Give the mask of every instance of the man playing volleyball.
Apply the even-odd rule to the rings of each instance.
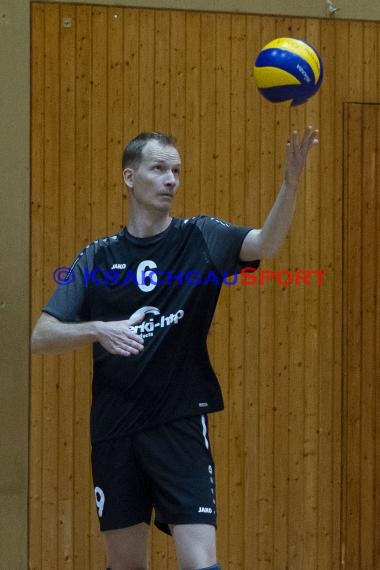
[[[91,419],[92,469],[97,511],[106,546],[108,568],[114,570],[142,570],[147,568],[149,527],[154,508],[156,526],[174,537],[180,570],[217,570],[216,543],[216,503],[214,466],[207,431],[207,414],[224,408],[220,387],[208,357],[206,339],[219,294],[223,275],[230,275],[246,266],[257,267],[260,259],[275,255],[283,243],[293,216],[299,178],[310,149],[317,141],[317,132],[309,126],[300,143],[294,131],[288,143],[284,182],[262,229],[239,227],[206,215],[183,219],[170,217],[172,201],[178,189],[181,162],[174,138],[160,133],[142,133],[127,144],[123,154],[123,174],[130,201],[129,222],[118,234],[94,241],[81,252],[72,265],[65,287],[59,285],[45,307],[32,335],[33,352],[58,353],[93,342],[93,377]]]

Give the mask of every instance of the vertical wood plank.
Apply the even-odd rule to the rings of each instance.
[[[108,231],[107,224],[108,208],[107,191],[107,139],[105,135],[108,129],[107,104],[108,59],[107,12],[105,8],[98,6],[92,8],[91,23],[91,93],[90,97],[91,111],[91,137],[90,142],[91,162],[91,197],[92,211],[91,219],[92,225],[91,229],[92,239],[106,235]]]
[[[274,363],[273,315],[274,297],[274,282],[267,281],[260,286],[260,327],[259,350],[260,376],[262,380],[259,385],[259,455],[258,484],[259,488],[258,505],[258,568],[262,570],[271,568],[273,561],[273,487],[274,483],[273,462],[273,447]],[[263,223],[271,208],[275,197],[275,146],[274,142],[275,124],[275,106],[264,100],[261,105],[260,160],[260,224]],[[261,41],[262,47],[276,36],[275,22],[274,18],[264,17],[261,21]],[[261,267],[262,271],[272,271],[273,265],[272,261],[264,261]]]
[[[325,79],[323,85],[323,95],[320,99],[321,108],[318,123],[320,142],[319,148],[320,156],[320,176],[323,182],[324,192],[329,198],[323,200],[322,189],[319,209],[320,239],[320,255],[319,268],[328,271],[320,288],[319,318],[320,338],[320,354],[319,358],[320,368],[320,401],[324,400],[324,404],[319,406],[319,454],[318,471],[320,475],[319,492],[319,518],[318,561],[322,568],[331,565],[334,569],[339,567],[340,537],[339,511],[340,507],[340,475],[334,471],[334,463],[339,470],[341,463],[340,432],[340,420],[341,410],[338,406],[341,401],[340,392],[337,392],[337,402],[334,397],[334,386],[340,386],[340,378],[335,379],[334,368],[334,357],[339,341],[335,336],[331,337],[331,324],[335,319],[334,308],[337,304],[334,295],[334,280],[341,281],[341,276],[334,271],[334,250],[337,246],[341,250],[341,236],[334,235],[334,196],[341,194],[334,185],[334,173],[336,161],[336,152],[334,144],[334,82],[335,54],[330,48],[335,42],[335,30],[332,22],[321,22],[321,54],[324,64]],[[334,412],[334,402],[337,407]]]
[[[124,146],[123,135],[123,89],[124,85],[123,78],[123,8],[109,7],[107,11],[108,31],[108,53],[107,110],[108,121],[107,144],[107,198],[108,202],[107,207],[108,216],[107,223],[107,232],[113,234],[117,233],[121,229],[123,222],[120,217],[122,211],[123,193],[123,183],[121,169],[121,157]]]
[[[124,134],[124,145],[132,138],[137,135],[138,129],[138,92],[135,86],[138,84],[139,68],[139,11],[132,9],[124,9],[124,69],[123,73],[124,81],[124,105],[123,112]]]
[[[176,137],[179,150],[183,161],[184,157],[186,132],[185,126],[186,110],[186,45],[183,39],[186,33],[186,14],[183,12],[171,12],[170,23],[170,42],[171,48],[170,55],[170,110],[169,131]],[[185,217],[185,194],[186,190],[184,178],[184,165],[182,165],[181,180],[181,184],[173,210],[173,215],[181,217]]]
[[[348,55],[350,63],[348,71],[349,83],[349,90],[348,92],[349,100],[356,102],[362,101],[363,93],[363,22],[351,21],[348,25],[349,29],[348,36],[349,41],[348,48]]]
[[[335,34],[335,52],[334,85],[334,144],[335,166],[332,172],[334,187],[342,189],[342,191],[335,194],[333,211],[334,235],[333,263],[334,275],[334,315],[333,326],[334,332],[333,336],[336,346],[342,347],[344,340],[342,331],[343,299],[343,275],[343,261],[344,251],[342,226],[344,222],[343,202],[343,143],[345,134],[343,130],[344,119],[343,114],[343,102],[349,98],[349,77],[344,68],[345,64],[344,46],[348,46],[349,38],[349,22],[337,22],[334,28]],[[334,376],[337,380],[334,384],[334,463],[333,468],[335,481],[341,481],[342,459],[345,453],[341,430],[341,418],[344,413],[345,403],[342,382],[342,374],[343,358],[342,351],[334,350]],[[341,532],[341,536],[336,538],[336,552],[339,548],[340,559],[344,559],[343,529],[344,521],[340,521],[339,525]],[[335,513],[344,511],[341,502],[344,498],[344,490],[342,486],[342,495],[334,505]]]
[[[216,43],[216,23],[215,14],[201,14],[200,29],[200,36],[201,40],[200,49],[200,58],[201,62],[200,73],[200,146],[200,179],[199,190],[200,196],[199,211],[210,215],[214,214],[215,206],[215,133],[216,118],[215,113],[216,81],[215,59]]]
[[[170,11],[157,11],[155,14],[155,45],[154,49],[155,65],[154,100],[155,110],[155,130],[166,132],[169,124],[170,106],[170,55],[171,51],[170,34]]]
[[[361,374],[362,396],[360,404],[361,426],[361,452],[360,456],[361,472],[360,488],[361,492],[360,500],[361,506],[360,518],[361,532],[360,540],[361,552],[360,567],[367,570],[376,567],[374,534],[375,524],[374,499],[376,493],[375,449],[376,441],[376,383],[379,384],[374,373],[376,369],[376,330],[377,294],[379,287],[377,283],[376,248],[373,244],[378,244],[379,238],[378,230],[376,226],[376,207],[379,179],[376,179],[376,161],[380,163],[380,154],[377,148],[377,120],[380,115],[380,106],[364,105],[363,110],[362,139],[363,143],[363,162],[361,171],[362,183],[361,201],[362,205],[362,224],[361,251],[364,262],[361,274],[362,306],[362,316],[361,320],[362,334],[360,351],[362,355],[361,364]]]
[[[367,103],[371,102],[375,103],[380,101],[380,99],[376,87],[379,81],[379,60],[378,39],[377,34],[378,28],[378,24],[370,22],[365,22],[363,25],[363,41],[362,70],[363,84],[363,100]]]
[[[375,378],[377,378],[375,399],[376,403],[376,426],[375,435],[376,439],[375,450],[375,462],[376,484],[376,489],[374,501],[375,516],[374,533],[374,545],[375,543],[374,553],[376,564],[380,564],[380,483],[379,479],[380,469],[380,423],[379,419],[380,401],[380,389],[379,385],[380,371],[380,363],[377,357],[375,372]],[[380,310],[379,297],[377,297],[377,305],[375,331],[375,354],[380,355]],[[377,242],[375,258],[377,271],[376,276],[377,286],[380,281],[379,277],[380,259],[380,248]],[[380,198],[377,192],[376,203],[376,226],[378,234],[380,227]],[[377,150],[376,155],[379,156],[380,152],[380,116],[378,112],[377,121]],[[380,167],[378,159],[376,162],[376,179],[380,179]]]
[[[273,558],[273,567],[281,565],[283,560],[287,558],[288,542],[289,480],[289,453],[288,420],[290,408],[289,395],[289,360],[287,339],[291,325],[289,321],[289,298],[290,286],[283,286],[276,282],[274,289],[274,312],[276,319],[274,330],[274,348],[275,352],[274,367],[274,400],[273,411],[274,439],[273,443],[274,463],[274,510],[273,529],[274,533]],[[281,186],[283,179],[284,161],[286,149],[286,141],[290,130],[289,103],[275,106],[276,133],[274,142],[275,162],[274,185],[276,193]],[[274,268],[276,272],[291,270],[289,259],[289,245],[288,239],[274,261]],[[288,18],[277,18],[276,23],[276,36],[278,37],[298,34],[292,29],[292,20]]]
[[[347,416],[346,425],[347,433],[346,468],[347,475],[346,486],[346,499],[345,542],[347,563],[352,569],[360,566],[360,411],[361,394],[360,371],[361,321],[360,307],[361,289],[361,274],[362,268],[360,248],[356,248],[356,244],[361,244],[361,202],[360,197],[362,185],[361,178],[362,151],[361,136],[362,110],[360,105],[352,105],[347,108],[347,150],[345,155],[347,167],[347,178],[346,217],[348,225],[345,236],[345,267],[344,276],[348,281],[345,297],[345,305],[347,312],[347,320],[345,327],[347,337],[346,346],[351,348],[345,355],[345,370],[347,374],[346,391],[346,412]]]
[[[315,279],[311,279],[311,286],[303,286],[305,291],[305,426],[304,461],[305,470],[304,491],[304,498],[306,510],[304,527],[305,531],[305,542],[304,567],[312,566],[318,558],[318,546],[319,498],[318,487],[320,476],[318,472],[319,454],[319,410],[325,403],[319,387],[320,375],[319,366],[320,362],[319,343],[319,319],[320,289]],[[320,200],[321,186],[320,179],[319,146],[313,149],[313,155],[306,166],[305,175],[305,185],[307,189],[305,193],[305,259],[307,264],[305,270],[310,271],[309,267],[314,268],[320,266]],[[307,103],[304,124],[316,125],[320,113],[320,97],[314,97]],[[305,31],[306,36],[320,53],[320,22],[316,20],[310,20],[306,22]]]
[[[154,101],[155,59],[154,46],[154,40],[155,36],[154,31],[155,21],[154,23],[155,13],[153,10],[140,10],[139,14],[139,85],[139,131],[149,131],[153,130],[155,120],[154,115],[155,108]]]
[[[60,129],[60,155],[65,158],[60,163],[59,173],[60,179],[59,189],[60,219],[59,244],[59,257],[67,266],[73,258],[75,249],[75,192],[76,188],[75,173],[76,168],[75,151],[76,119],[75,114],[75,81],[76,19],[75,6],[61,7],[59,16],[60,24],[60,115],[59,119]],[[73,523],[74,513],[73,475],[74,469],[74,423],[73,419],[74,401],[74,354],[70,353],[60,356],[59,361],[58,400],[59,414],[58,437],[60,443],[58,449],[58,482],[59,502],[58,569],[72,569],[74,561],[74,527]],[[68,28],[63,28],[64,18],[70,18],[75,26]]]
[[[257,284],[245,285],[246,305],[245,309],[244,346],[244,398],[245,402],[244,417],[244,436],[245,440],[244,461],[244,561],[246,566],[256,564],[258,559],[258,546],[257,539],[259,531],[258,504],[259,424],[258,402],[259,388],[259,360],[260,348],[259,344],[260,314],[258,309],[259,299],[259,288]],[[260,181],[260,148],[261,141],[258,135],[261,128],[261,115],[260,111],[261,97],[254,84],[253,78],[249,75],[247,84],[246,117],[246,181],[244,205],[245,219],[244,224],[253,227],[260,227],[260,200],[261,196]],[[260,20],[247,17],[246,73],[251,74],[256,54],[261,50]]]
[[[244,519],[244,493],[243,489],[244,481],[244,394],[243,383],[244,379],[243,364],[244,357],[243,350],[244,346],[241,342],[241,336],[245,323],[243,285],[237,284],[231,287],[230,300],[230,359],[229,388],[228,392],[229,408],[228,420],[229,428],[229,466],[230,470],[229,485],[229,503],[230,536],[229,559],[231,568],[244,568],[244,535],[242,531]],[[246,93],[246,74],[241,72],[247,68],[245,60],[246,54],[246,19],[234,15],[231,20],[231,141],[230,157],[231,165],[230,185],[233,190],[231,194],[229,219],[239,225],[243,225],[244,219],[243,205],[246,184],[245,179],[245,139],[246,107],[245,103]]]
[[[31,11],[31,25],[32,29],[31,42],[31,77],[32,87],[31,160],[32,164],[31,177],[31,225],[33,236],[31,247],[31,292],[32,322],[34,326],[44,302],[42,277],[44,262],[43,252],[44,188],[43,166],[44,158],[44,125],[45,121],[44,96],[45,67],[44,62],[45,40],[44,30],[45,22],[45,12],[40,5],[33,5]],[[43,435],[42,406],[43,356],[34,356],[31,361],[30,420],[30,454],[29,467],[30,501],[29,526],[29,563],[32,570],[36,570],[42,566],[42,497],[43,493],[42,484],[42,439]]]
[[[73,258],[91,239],[91,171],[90,138],[91,112],[90,108],[91,76],[91,8],[77,6],[74,30],[76,36],[75,75],[75,122],[76,128],[75,155],[75,214],[72,231],[75,238],[75,251]],[[73,392],[75,402],[73,411],[74,433],[74,550],[75,567],[89,568],[90,546],[90,531],[91,509],[93,505],[90,495],[92,488],[88,465],[89,451],[88,431],[89,393],[90,389],[86,374],[90,360],[82,357],[89,352],[85,349],[74,353],[75,369]]]
[[[49,6],[45,13],[45,45],[50,47],[45,53],[45,118],[44,149],[45,153],[44,170],[45,197],[44,212],[44,233],[43,237],[44,257],[44,298],[48,298],[54,288],[51,277],[59,261],[59,218],[60,214],[59,201],[59,158],[60,154],[59,139],[59,126],[56,122],[59,112],[60,99],[59,84],[60,67],[59,62],[60,47],[59,42],[59,6]],[[42,567],[58,567],[58,427],[57,423],[58,411],[58,358],[53,356],[44,359],[43,382],[43,404],[42,408],[43,422],[43,446],[42,455],[43,459],[42,490],[42,534],[43,540]]]
[[[216,72],[216,98],[215,102],[216,114],[215,138],[216,142],[215,163],[216,172],[215,203],[215,215],[227,220],[229,216],[229,194],[228,190],[230,173],[229,166],[230,138],[229,124],[230,104],[230,58],[231,42],[230,38],[231,30],[231,20],[229,15],[218,15],[216,17],[216,56],[215,60]],[[229,504],[228,491],[229,471],[226,459],[228,452],[228,428],[227,413],[215,419],[214,440],[214,450],[216,463],[218,518],[218,526],[220,530],[219,547],[219,557],[222,564],[229,568],[229,540],[228,536],[229,520]],[[221,381],[224,393],[226,393],[228,382],[229,356],[229,334],[228,311],[229,290],[225,289],[221,295],[216,313],[214,318],[215,370]]]
[[[186,13],[186,33],[185,37],[186,47],[186,94],[185,107],[186,111],[185,130],[184,167],[182,170],[185,196],[185,210],[186,216],[195,215],[199,213],[200,156],[200,91],[201,87],[200,80],[200,70],[201,66],[200,55],[200,47],[201,43],[200,32],[200,13]]]
[[[344,282],[344,328],[346,335],[344,346],[344,402],[345,406],[343,440],[343,471],[344,493],[342,500],[344,553],[347,569],[359,567],[365,569],[377,567],[379,561],[376,540],[376,518],[375,509],[380,486],[380,481],[376,467],[376,451],[379,417],[377,393],[379,382],[376,336],[378,317],[380,313],[377,256],[379,204],[378,199],[379,131],[380,105],[345,104],[345,131],[347,135],[344,158],[345,170],[345,211],[346,217],[344,230],[345,248],[344,272],[350,279]]]
[[[135,86],[138,85],[139,63],[139,51],[138,47],[139,29],[139,14],[138,10],[132,10],[124,9],[124,39],[123,46],[124,52],[124,59],[123,80],[124,84],[123,93],[123,109],[122,113],[123,121],[123,138],[122,145],[123,149],[130,139],[136,136],[138,131],[139,110],[138,92]],[[123,204],[122,205],[122,217],[123,223],[126,223],[128,212],[128,191],[125,184],[122,193]]]

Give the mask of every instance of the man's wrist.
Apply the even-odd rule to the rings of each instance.
[[[285,178],[283,182],[283,185],[286,190],[286,192],[291,192],[296,193],[299,183],[299,179],[295,180],[290,180]]]
[[[99,321],[91,321],[87,323],[86,324],[86,328],[89,339],[92,342],[96,342],[99,340],[100,326],[101,322]]]

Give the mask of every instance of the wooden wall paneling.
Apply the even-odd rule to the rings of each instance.
[[[275,356],[273,364],[274,368],[273,419],[273,469],[274,483],[273,487],[274,499],[274,506],[273,529],[274,534],[273,555],[273,567],[280,565],[282,560],[287,559],[288,539],[289,479],[289,436],[288,429],[289,407],[289,379],[288,375],[289,363],[288,347],[286,342],[292,325],[289,321],[289,299],[290,285],[282,285],[276,281],[274,285],[274,346]],[[276,109],[276,123],[278,127],[278,133],[275,140],[275,188],[279,189],[282,183],[284,163],[286,148],[286,138],[289,131],[289,109],[282,105]],[[274,269],[276,273],[283,271],[292,271],[289,262],[289,247],[286,243],[274,261]],[[287,281],[286,273],[280,277],[283,282]]]
[[[290,334],[288,343],[289,357],[289,469],[289,523],[288,564],[298,570],[303,569],[306,565],[304,560],[308,509],[305,499],[305,486],[307,482],[307,473],[305,467],[305,457],[306,415],[305,410],[310,400],[306,400],[305,388],[306,376],[305,347],[306,319],[307,309],[305,301],[305,287],[295,285],[289,289],[290,316]],[[292,270],[305,269],[308,261],[305,247],[306,237],[307,188],[305,186],[305,174],[300,181],[299,193],[295,215],[289,235],[289,263]],[[306,106],[292,108],[290,128],[300,130],[306,125]],[[306,31],[306,21],[293,19],[292,24],[292,33],[301,37],[305,37]],[[303,243],[303,247],[298,246]]]
[[[43,294],[43,278],[44,256],[43,244],[44,220],[44,178],[43,173],[44,151],[44,125],[45,121],[44,106],[44,81],[45,73],[44,54],[45,50],[44,17],[44,9],[38,5],[33,7],[31,14],[32,33],[31,38],[31,49],[33,69],[31,76],[32,87],[31,160],[32,164],[31,175],[31,183],[33,191],[31,207],[31,225],[33,233],[33,239],[31,251],[31,291],[32,323],[36,322],[41,308],[45,301]],[[42,541],[41,523],[42,519],[42,499],[43,495],[42,480],[42,456],[43,442],[42,405],[43,369],[43,357],[32,358],[31,368],[30,413],[31,417],[30,428],[30,457],[29,461],[30,509],[29,516],[30,540],[29,559],[31,570],[37,570],[41,567]]]
[[[228,404],[229,452],[228,459],[230,472],[228,493],[230,506],[229,511],[230,530],[229,535],[230,539],[229,556],[231,568],[245,568],[244,553],[244,490],[244,391],[243,387],[244,375],[243,367],[244,355],[244,345],[241,341],[245,323],[244,298],[244,287],[238,283],[230,288],[230,341],[229,346],[230,356],[229,360],[230,364],[228,396]],[[230,160],[231,164],[230,183],[230,206],[229,219],[238,225],[242,225],[244,221],[244,214],[243,210],[245,187],[245,135],[246,113],[245,99],[246,91],[246,74],[240,71],[246,68],[246,19],[236,16],[232,16],[231,23],[231,84],[230,91],[231,103]]]
[[[289,333],[289,286],[283,286],[275,281],[274,286],[274,350],[275,356],[273,364],[274,369],[273,376],[274,380],[273,401],[273,476],[274,480],[273,491],[274,508],[273,515],[273,567],[281,565],[283,560],[287,560],[288,540],[289,473],[289,447],[288,428],[289,406],[289,380],[288,376],[289,360],[288,349],[286,340]],[[274,191],[278,192],[283,181],[284,168],[286,153],[286,143],[290,133],[290,118],[291,114],[288,103],[275,106],[275,116],[276,132],[274,142]],[[273,261],[273,268],[275,272],[291,270],[289,263],[289,244],[287,241]],[[276,37],[292,35],[293,20],[288,18],[276,18]],[[286,282],[286,276],[282,280]]]
[[[346,66],[346,71],[348,67],[349,89],[347,94],[350,101],[358,102],[363,101],[364,86],[363,81],[363,30],[364,24],[361,22],[350,22],[348,35],[349,37],[348,54],[346,50],[346,57],[348,56],[349,66]]]
[[[319,505],[320,496],[319,491],[320,480],[323,476],[323,470],[318,472],[319,456],[319,410],[321,406],[325,406],[324,394],[320,392],[319,345],[319,317],[320,289],[313,275],[310,286],[302,284],[305,294],[305,401],[305,435],[304,454],[305,476],[304,487],[305,515],[305,525],[304,566],[309,567],[318,562],[319,555],[318,534],[318,528],[320,520]],[[305,270],[310,272],[310,268],[320,267],[320,193],[321,189],[320,176],[319,145],[313,149],[313,155],[306,166],[305,179]],[[320,97],[314,97],[309,102],[306,108],[304,124],[316,125],[320,116]],[[316,20],[307,20],[305,30],[305,36],[320,52],[320,22]]]
[[[123,52],[123,8],[109,7],[107,11],[108,28],[107,32],[108,42],[108,52],[107,111],[108,122],[107,141],[107,190],[108,208],[107,231],[113,234],[117,233],[124,224],[121,218],[123,197],[123,183],[121,171],[121,157],[124,146],[123,133]]]
[[[379,101],[379,96],[377,87],[380,73],[379,71],[378,40],[377,33],[378,25],[375,23],[365,22],[363,32],[363,57],[362,64],[363,70],[362,74],[363,78],[363,101],[367,103],[372,102],[374,103]]]
[[[200,73],[200,121],[200,184],[199,189],[200,195],[199,212],[211,215],[215,213],[215,128],[216,124],[215,109],[216,83],[215,57],[216,53],[216,23],[215,14],[201,14],[200,31],[200,58],[201,62]]]
[[[345,109],[345,133],[347,137],[345,147],[345,240],[344,323],[346,335],[344,347],[344,383],[345,407],[343,440],[344,446],[343,478],[344,490],[342,503],[344,554],[347,568],[374,568],[378,566],[376,538],[376,497],[379,493],[380,483],[376,465],[376,451],[379,416],[376,394],[379,386],[379,365],[376,342],[376,322],[379,318],[377,249],[378,237],[378,189],[379,139],[380,105],[346,104]]]
[[[59,259],[68,266],[71,262],[75,248],[75,198],[76,182],[75,178],[76,170],[75,150],[76,120],[75,106],[76,100],[75,94],[76,52],[76,19],[75,6],[60,7],[59,13],[60,39],[60,88],[59,141],[59,154],[61,158],[59,166],[59,204],[60,210],[59,219],[60,223],[59,234]],[[57,568],[62,569],[72,569],[74,561],[74,456],[74,421],[73,417],[74,405],[75,355],[71,352],[59,357],[58,400],[58,505],[59,513]],[[63,27],[64,18],[70,18],[75,27]]]
[[[341,482],[342,488],[340,510],[341,542],[340,551],[341,565],[345,564],[346,556],[347,525],[346,521],[347,503],[347,480],[345,473],[347,458],[347,439],[346,435],[348,416],[348,399],[346,385],[346,381],[344,375],[346,366],[346,356],[345,352],[347,343],[348,325],[348,309],[347,305],[348,295],[348,289],[342,285],[342,367],[341,371],[342,379],[342,410],[341,425],[342,429],[341,442],[342,455],[341,474]],[[348,104],[344,104],[342,125],[343,129],[343,158],[347,158],[343,163],[343,178],[344,184],[342,200],[342,255],[344,262],[342,265],[342,282],[344,283],[349,269],[347,265],[347,257],[349,250],[349,245],[346,227],[348,223],[349,215],[346,185],[349,178],[349,162],[350,150],[349,146],[350,142],[348,138],[349,130],[349,108]]]
[[[123,108],[122,113],[123,129],[122,150],[128,142],[139,133],[139,104],[138,91],[135,87],[138,85],[139,69],[139,11],[131,9],[124,9],[124,37],[123,48],[124,52],[123,59]],[[124,224],[127,219],[128,215],[128,191],[124,184],[122,194],[123,198],[122,209],[122,220]],[[121,155],[120,157],[120,167],[121,169]]]
[[[76,98],[76,197],[76,217],[75,221],[76,253],[88,244],[96,236],[92,236],[93,205],[92,186],[90,182],[93,163],[91,163],[90,140],[93,122],[102,122],[102,118],[97,114],[91,115],[91,108],[92,94],[91,89],[92,73],[92,65],[95,58],[99,61],[107,57],[107,47],[100,41],[99,51],[92,54],[92,45],[96,43],[96,34],[93,39],[91,26],[92,22],[90,7],[78,6],[76,14],[76,46],[76,74],[75,78]],[[97,80],[106,84],[107,80],[107,74],[98,76]],[[96,146],[93,151],[96,156],[96,160],[100,160],[99,150]],[[100,15],[95,15],[96,23],[101,19]],[[102,150],[105,156],[106,139]],[[96,165],[94,174],[100,175]],[[99,115],[105,108],[98,108]],[[102,95],[106,98],[106,94],[104,90]],[[106,178],[106,171],[102,176]],[[95,132],[99,132],[95,126]],[[99,231],[97,226],[95,232]]]
[[[225,399],[226,411],[214,419],[215,423],[213,447],[215,456],[216,468],[216,484],[218,511],[218,526],[220,531],[218,543],[219,559],[227,568],[232,568],[232,564],[229,558],[229,541],[228,537],[229,519],[229,506],[228,487],[229,483],[228,446],[229,435],[228,428],[228,403],[226,399],[228,387],[229,355],[229,301],[230,289],[226,287],[221,294],[219,304],[214,319],[215,358],[214,363],[216,373],[220,379]],[[229,220],[230,142],[229,117],[230,113],[230,90],[231,72],[229,63],[231,55],[231,16],[216,14],[216,47],[215,64],[216,68],[215,131],[215,170],[216,174],[215,199],[215,215],[221,218]]]
[[[43,291],[46,300],[54,289],[51,277],[59,262],[59,218],[60,212],[57,188],[59,188],[59,131],[56,119],[59,115],[60,92],[59,87],[60,83],[59,79],[60,71],[58,62],[60,50],[59,39],[59,7],[47,12],[45,16],[45,40],[47,48],[45,55],[45,136],[44,147],[45,151],[44,174],[45,195],[44,214],[44,255],[45,279]],[[58,430],[57,419],[59,411],[58,392],[58,378],[59,370],[57,357],[46,357],[44,361],[43,382],[43,405],[42,409],[43,425],[43,460],[42,483],[43,492],[41,528],[43,539],[42,565],[57,567],[58,563],[58,471]]]
[[[378,27],[377,26],[376,34],[376,38],[377,40],[375,45],[377,60],[376,65],[377,73],[377,77],[379,77],[380,73],[380,52],[379,54],[380,46],[380,28]],[[374,89],[376,94],[376,102],[380,101],[380,81],[376,81],[378,82],[374,85]]]
[[[270,568],[273,564],[273,556],[274,532],[273,528],[274,512],[274,465],[273,461],[274,415],[274,372],[275,350],[273,331],[275,324],[274,304],[275,300],[275,285],[272,280],[259,285],[260,303],[260,321],[259,352],[260,372],[259,395],[259,428],[258,469],[257,474],[259,491],[258,502],[258,568],[263,569]],[[260,160],[260,225],[262,225],[272,206],[276,194],[275,159],[275,106],[263,99],[261,103]],[[276,36],[276,20],[265,17],[261,21],[261,45],[263,46]],[[260,269],[264,271],[273,270],[274,265],[273,260],[264,260]]]
[[[320,287],[319,319],[320,343],[319,363],[320,369],[320,401],[324,403],[319,405],[319,446],[318,471],[320,475],[319,498],[318,560],[321,567],[337,568],[339,563],[340,538],[339,521],[340,481],[340,423],[337,419],[341,413],[340,407],[334,411],[334,405],[340,404],[340,392],[337,403],[334,397],[335,386],[340,387],[340,378],[334,376],[334,357],[336,350],[336,339],[331,328],[334,321],[334,280],[341,277],[334,274],[334,241],[340,238],[334,234],[334,196],[342,193],[334,184],[333,175],[336,163],[334,142],[334,83],[335,53],[328,47],[334,44],[335,34],[333,22],[323,22],[321,24],[321,38],[320,51],[324,64],[324,81],[320,99],[320,117],[318,121],[319,134],[320,172],[320,196],[319,215],[320,237],[320,254],[318,268],[327,271]],[[334,439],[337,431],[338,442]]]
[[[108,57],[107,30],[107,12],[106,8],[98,6],[92,8],[91,19],[91,91],[90,95],[91,113],[91,137],[90,142],[91,162],[91,190],[92,216],[91,223],[92,239],[106,235],[108,231],[107,224],[108,215],[107,210],[108,206],[107,191],[108,187],[107,180],[107,138],[105,134],[107,130],[107,95],[108,91],[107,84],[108,71],[107,62]]]
[[[362,395],[361,400],[361,480],[360,484],[361,492],[361,511],[360,515],[361,529],[361,568],[376,568],[375,551],[375,515],[376,479],[375,461],[376,453],[376,384],[380,385],[375,375],[376,365],[379,356],[376,352],[376,314],[380,312],[377,303],[377,294],[379,290],[377,283],[378,270],[376,266],[376,252],[379,239],[378,229],[376,225],[378,184],[380,177],[376,177],[376,162],[380,162],[380,149],[377,149],[377,129],[380,105],[365,105],[363,109],[363,122],[362,129],[363,147],[362,188],[361,196],[362,204],[362,223],[361,250],[363,262],[361,274],[362,303],[361,374]]]
[[[200,19],[201,17],[199,13],[186,13],[186,32],[185,36],[186,48],[186,82],[185,105],[186,112],[185,123],[185,138],[183,178],[185,197],[184,195],[186,215],[195,215],[199,213],[200,153],[200,89],[201,91],[200,74],[201,65],[200,56],[200,47],[201,43],[200,32]]]
[[[154,103],[155,59],[154,49],[155,33],[155,12],[152,10],[141,10],[139,24],[139,85],[138,89],[139,113],[139,131],[151,131],[154,124],[154,117],[155,107]]]
[[[351,569],[360,567],[360,411],[361,395],[360,376],[361,316],[360,300],[361,296],[361,276],[362,266],[360,244],[361,246],[361,202],[360,197],[362,186],[362,144],[361,137],[362,109],[361,105],[352,105],[346,109],[345,122],[347,126],[345,131],[347,148],[345,155],[346,161],[347,186],[346,207],[345,216],[349,227],[345,237],[345,263],[344,282],[347,283],[344,301],[347,312],[347,320],[345,324],[346,343],[351,349],[345,355],[346,366],[344,371],[347,375],[344,408],[346,415],[347,434],[346,465],[347,478],[345,482],[346,503],[344,507],[345,519],[345,533],[344,538],[346,562]]]
[[[154,49],[155,59],[155,83],[154,88],[155,122],[154,129],[166,132],[170,121],[170,56],[171,48],[170,11],[157,11],[155,14],[155,45]]]
[[[344,138],[343,125],[343,101],[348,98],[348,75],[346,62],[347,46],[349,42],[349,26],[347,22],[343,22],[334,26],[335,41],[334,46],[335,60],[330,81],[333,85],[334,101],[334,132],[333,137],[334,167],[330,173],[334,187],[337,191],[333,192],[333,263],[332,272],[333,278],[334,318],[332,322],[334,350],[334,407],[333,411],[334,443],[333,449],[334,453],[333,463],[334,483],[334,512],[335,532],[338,528],[340,532],[334,534],[334,553],[339,552],[339,564],[342,557],[342,533],[341,522],[338,522],[342,506],[341,501],[341,494],[338,487],[342,485],[342,479],[341,468],[344,451],[342,444],[342,415],[344,406],[342,388],[342,353],[343,333],[342,329],[343,301],[343,232],[342,228],[343,218],[343,145]]]
[[[75,216],[72,229],[75,240],[75,247],[67,261],[69,264],[86,244],[94,238],[92,232],[102,231],[97,227],[93,228],[94,219],[92,205],[93,200],[92,187],[92,174],[98,174],[98,166],[91,163],[90,141],[92,124],[91,106],[92,96],[91,74],[92,62],[92,20],[91,7],[77,6],[74,24],[71,31],[75,36],[75,130]],[[84,348],[74,352],[75,365],[74,384],[74,405],[70,411],[74,425],[74,551],[75,567],[91,568],[90,558],[93,546],[91,535],[92,515],[95,511],[94,506],[93,489],[89,466],[89,434],[88,421],[90,397],[90,381],[91,367],[89,358],[90,348]]]
[[[139,23],[139,11],[132,9],[124,9],[124,62],[123,71],[124,85],[123,89],[124,97],[123,120],[124,126],[124,132],[123,147],[132,138],[138,134],[139,130],[139,102],[138,91],[135,87],[138,85],[139,71],[139,36],[140,32]]]
[[[186,111],[186,46],[184,40],[186,32],[186,14],[183,12],[171,12],[170,29],[170,43],[171,47],[170,56],[170,111],[169,130],[176,138],[182,161],[184,160],[185,138],[186,129],[185,125]],[[176,199],[173,211],[174,215],[181,217],[185,217],[185,195],[186,189],[184,184],[183,173],[186,166],[182,163],[181,170],[181,184]]]
[[[259,489],[257,473],[258,469],[259,422],[258,405],[259,383],[259,341],[260,319],[259,305],[260,287],[256,285],[245,285],[245,325],[242,334],[244,338],[244,437],[245,441],[244,460],[244,561],[256,563],[258,556],[258,543],[257,539],[259,530],[258,513],[258,493]],[[245,142],[246,148],[246,178],[244,207],[245,219],[244,224],[253,227],[260,227],[261,220],[260,211],[261,190],[260,186],[261,118],[260,108],[261,102],[261,96],[255,86],[251,73],[254,65],[255,55],[261,48],[261,41],[260,20],[252,18],[247,18],[247,43],[246,72],[248,81],[247,85]]]
[[[378,410],[380,410],[380,388],[377,380],[374,399],[375,398],[377,414],[376,415],[376,426],[375,435],[376,439],[375,452],[374,467],[376,475],[376,491],[374,499],[375,520],[374,523],[374,553],[376,561],[380,561],[380,486],[379,482],[380,466],[380,423]],[[379,295],[377,297],[377,306],[376,319],[374,328],[375,344],[375,354],[380,355],[380,318]],[[376,229],[378,234],[380,230],[380,199],[377,193],[376,204]],[[380,248],[377,239],[376,244],[375,264],[377,269],[377,284],[380,282],[378,275],[380,265]],[[380,153],[380,118],[378,113],[377,122],[377,157]],[[380,362],[377,357],[375,372],[375,377],[378,381],[380,377]],[[379,159],[376,162],[376,173],[377,181],[380,177],[380,168]]]

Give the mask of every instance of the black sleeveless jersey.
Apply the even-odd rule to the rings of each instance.
[[[209,360],[206,341],[221,286],[231,274],[232,284],[243,265],[258,267],[258,262],[239,263],[240,248],[249,229],[232,225],[216,218],[200,216],[188,219],[174,218],[166,230],[152,237],[137,238],[129,234],[125,228],[116,235],[94,241],[82,251],[72,265],[65,284],[59,285],[43,310],[61,321],[70,322],[123,320],[143,311],[145,315],[143,322],[132,327],[133,331],[144,338],[144,348],[139,355],[127,357],[109,354],[98,342],[93,345],[93,374],[91,420],[91,438],[93,442],[120,437],[183,417],[222,410],[223,402],[220,387]]]

